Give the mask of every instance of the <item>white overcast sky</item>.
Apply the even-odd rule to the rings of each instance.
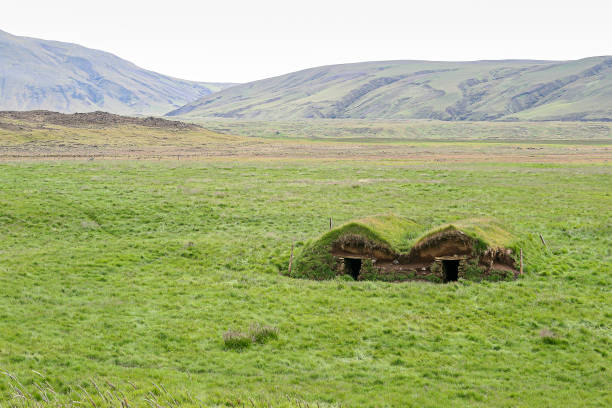
[[[612,0],[512,0],[420,1],[398,0],[347,1],[235,0],[200,1],[178,0],[169,1],[113,0],[96,1],[80,0],[3,0],[0,12],[0,29],[13,34],[70,42],[111,52],[142,67],[184,79],[208,81],[245,82],[321,65],[350,62],[398,59],[461,60],[521,58],[537,59],[575,59],[590,56],[612,54]]]

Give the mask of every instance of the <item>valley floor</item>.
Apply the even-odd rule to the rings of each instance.
[[[612,276],[612,175],[610,142],[577,140],[572,143],[441,141],[335,141],[265,139],[260,137],[181,134],[174,139],[154,144],[146,133],[138,133],[129,145],[118,131],[106,136],[94,132],[80,138],[76,129],[69,145],[52,131],[29,139],[5,132],[0,142],[0,369],[14,376],[0,379],[0,400],[17,404],[22,398],[94,401],[101,407],[110,394],[123,395],[131,406],[146,406],[151,399],[164,406],[317,406],[404,407],[475,406],[488,407],[611,406]],[[504,222],[525,248],[526,275],[513,282],[435,284],[296,280],[285,277],[292,242],[298,252],[305,241],[326,232],[331,216],[335,225],[355,218],[390,212],[433,226],[469,216],[493,216]],[[228,329],[245,330],[254,322],[278,327],[280,338],[239,351],[225,349],[222,336]],[[113,149],[129,152],[129,156],[106,154]]]
[[[203,122],[205,129],[174,129],[141,127],[128,125],[75,127],[14,121],[0,122],[0,161],[76,159],[81,160],[109,159],[150,160],[174,159],[179,160],[199,160],[215,158],[238,159],[278,158],[352,160],[360,159],[461,162],[599,162],[612,161],[612,124],[606,123],[558,122],[521,122],[517,123],[477,122],[458,123],[429,121],[379,122],[356,120],[297,122],[257,122],[213,121]]]

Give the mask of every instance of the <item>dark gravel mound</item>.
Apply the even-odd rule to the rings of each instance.
[[[100,111],[85,113],[66,114],[43,110],[37,110],[33,111],[0,111],[0,118],[9,119],[41,124],[52,124],[70,127],[101,127],[125,125],[132,125],[167,129],[184,130],[201,129],[199,125],[153,117],[139,118],[135,117],[123,116]]]

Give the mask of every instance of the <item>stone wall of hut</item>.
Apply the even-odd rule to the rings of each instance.
[[[397,261],[391,262],[380,262],[375,259],[364,258],[362,261],[361,271],[358,280],[376,280],[394,282],[402,281],[419,280],[441,283],[444,281],[444,276],[442,260],[435,260],[428,265],[416,267],[415,265],[405,264],[401,264]],[[498,280],[502,280],[511,279],[514,275],[507,271],[497,271],[488,269],[474,258],[459,259],[458,270],[458,279],[475,280],[487,279]],[[335,268],[337,275],[350,275],[345,265],[344,258],[336,257]]]

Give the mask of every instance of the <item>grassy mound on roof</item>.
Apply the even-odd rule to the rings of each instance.
[[[475,241],[475,249],[480,252],[490,248],[509,248],[514,249],[515,238],[511,234],[504,230],[498,222],[491,218],[472,218],[457,221],[447,224],[441,226],[426,232],[417,238],[413,243],[413,248],[418,248],[427,245],[428,241],[441,234],[448,231],[461,231],[467,235]]]
[[[409,254],[411,258],[418,257],[418,252],[425,248],[439,245],[439,241],[444,239],[445,233],[461,232],[472,240],[474,255],[481,255],[490,249],[496,254],[500,249],[509,248],[516,254],[515,239],[511,234],[504,230],[498,222],[491,218],[475,218],[456,221],[452,223],[442,225],[423,233],[424,228],[415,222],[395,215],[384,215],[365,218],[347,223],[326,233],[316,240],[309,241],[297,255],[294,260],[291,276],[298,278],[305,278],[321,280],[333,278],[336,274],[336,260],[331,251],[350,247],[359,247],[364,248],[364,253],[377,253],[376,258],[385,260],[385,253],[391,259],[403,254]]]
[[[366,240],[369,246],[394,253],[399,253],[408,249],[408,244],[422,229],[418,224],[412,221],[395,215],[390,215],[375,216],[353,221],[345,224],[326,233],[316,240],[307,242],[301,251],[295,256],[291,277],[317,279],[330,279],[335,276],[334,265],[334,259],[331,253],[332,246],[337,242],[357,236]]]

